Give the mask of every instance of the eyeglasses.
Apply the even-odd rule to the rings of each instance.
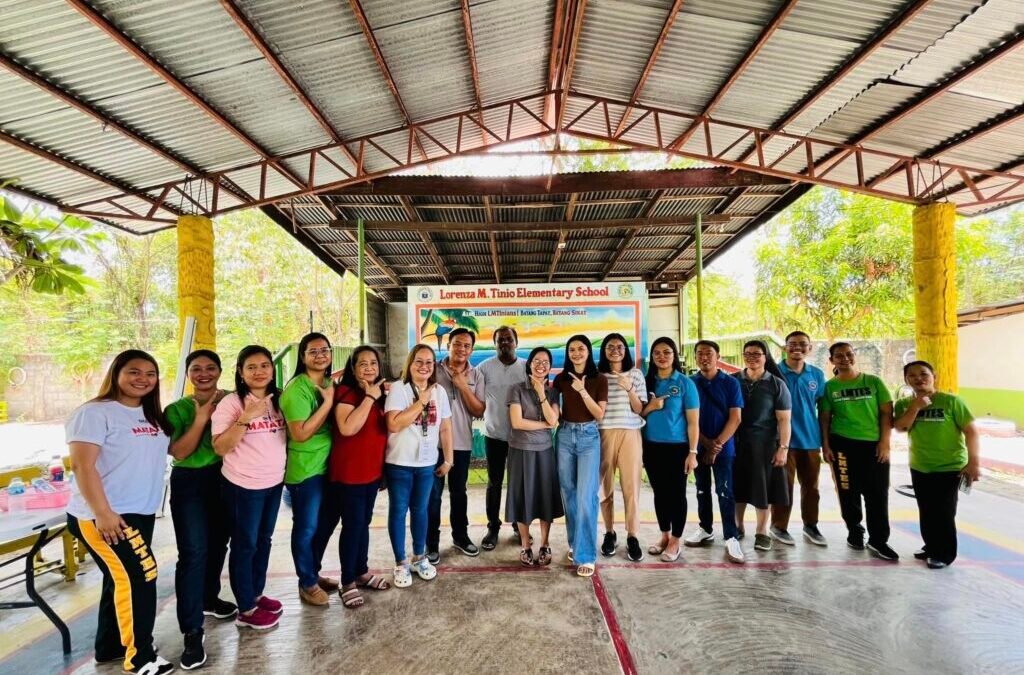
[[[307,355],[314,356],[323,356],[330,355],[332,352],[331,348],[322,348],[320,349],[309,349],[306,351]]]
[[[749,360],[755,360],[764,356],[764,352],[757,351],[759,352],[744,352],[742,355],[744,359]]]
[[[425,361],[417,359],[413,361],[413,365],[417,367],[428,367],[428,366],[432,367],[434,364],[434,360]]]
[[[611,345],[606,346],[605,351],[610,352],[623,352],[626,346],[622,345],[611,344]]]
[[[531,362],[531,367],[537,368],[538,367],[542,367],[546,368],[551,366],[549,361],[535,360]]]

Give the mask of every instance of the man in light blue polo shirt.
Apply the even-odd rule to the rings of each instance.
[[[805,360],[814,348],[810,337],[802,331],[792,331],[785,340],[786,358],[778,365],[792,396],[791,439],[786,468],[790,498],[788,505],[772,505],[772,525],[769,531],[772,537],[783,544],[794,545],[794,540],[788,531],[792,505],[794,478],[800,481],[801,509],[804,538],[817,546],[826,546],[827,542],[818,529],[819,505],[820,497],[818,487],[821,459],[821,434],[818,419],[818,402],[825,392],[825,377],[823,371]]]

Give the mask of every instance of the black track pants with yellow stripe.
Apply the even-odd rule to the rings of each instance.
[[[155,515],[121,514],[128,527],[125,531],[126,538],[113,545],[107,544],[97,529],[94,520],[80,520],[68,514],[68,529],[84,543],[104,575],[100,600],[95,644],[96,658],[101,661],[123,656],[125,669],[137,668],[155,659],[152,634],[155,620],[157,595],[157,565],[151,547]]]

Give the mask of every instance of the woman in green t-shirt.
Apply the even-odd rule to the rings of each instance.
[[[175,570],[175,586],[177,617],[180,630],[184,637],[184,651],[181,657],[182,668],[189,669],[200,667],[206,660],[203,638],[204,615],[227,620],[237,613],[237,605],[219,598],[220,581],[230,533],[221,494],[221,457],[216,454],[212,446],[211,419],[213,411],[226,392],[217,387],[222,370],[220,357],[213,351],[202,349],[191,352],[185,359],[186,373],[194,393],[170,404],[165,410],[165,416],[171,428],[171,443],[169,451],[174,460],[170,480],[170,504],[179,558]]]
[[[329,508],[329,500],[323,499],[327,482],[327,464],[331,446],[330,414],[333,408],[334,386],[331,376],[333,358],[331,345],[327,337],[319,333],[309,333],[300,340],[298,347],[298,362],[295,373],[281,394],[280,407],[287,424],[287,460],[284,481],[291,498],[293,525],[291,537],[291,551],[299,583],[300,601],[317,606],[326,606],[329,601],[328,593],[340,588],[337,580],[319,576],[321,561],[333,528],[326,525],[336,523],[334,518],[321,517],[322,508]]]
[[[908,433],[910,444],[910,463],[912,482],[919,509],[920,528],[924,546],[914,556],[918,559],[925,559],[929,569],[941,569],[952,563],[957,556],[957,536],[955,522],[959,488],[962,484],[968,487],[980,477],[978,436],[973,417],[963,400],[953,394],[936,391],[934,369],[927,361],[914,361],[904,366],[904,379],[914,392],[914,397],[897,400],[895,428]]]
[[[887,544],[890,534],[888,507],[890,437],[892,429],[892,397],[879,377],[857,371],[855,351],[849,343],[837,342],[829,347],[829,360],[834,366],[835,377],[826,383],[825,393],[819,404],[819,416],[822,432],[824,459],[831,464],[842,516],[848,530],[848,547],[863,551],[865,530],[862,524],[862,497],[867,520],[867,547],[877,558],[895,562],[900,556]]]

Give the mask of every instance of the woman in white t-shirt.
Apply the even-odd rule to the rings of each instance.
[[[155,654],[152,633],[155,619],[157,564],[151,548],[156,509],[161,505],[169,443],[168,430],[159,400],[159,368],[154,358],[141,350],[129,350],[117,355],[109,367],[98,395],[75,410],[64,425],[75,478],[67,510],[69,530],[84,543],[104,576],[95,641],[95,657],[98,662],[123,661],[124,671],[157,675],[173,671],[173,665]]]
[[[435,353],[428,345],[418,344],[411,349],[406,360],[401,381],[392,385],[385,404],[388,438],[384,468],[389,494],[388,528],[396,563],[394,570],[394,586],[401,588],[411,586],[413,571],[425,581],[436,577],[436,570],[426,557],[426,540],[428,525],[428,504],[434,478],[446,475],[453,464],[453,441],[450,404],[446,391],[436,386]],[[405,548],[406,512],[411,513],[411,529],[413,541],[413,554],[411,565]],[[439,444],[444,454],[444,463],[437,464]]]

